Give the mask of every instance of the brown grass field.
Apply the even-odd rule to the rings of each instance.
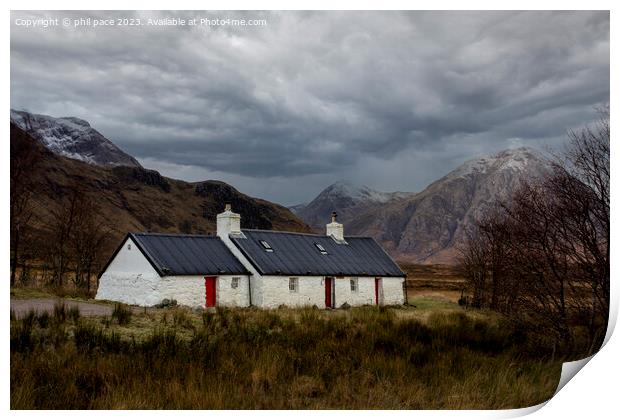
[[[214,312],[198,312],[183,308],[138,310],[118,306],[111,316],[85,317],[58,304],[50,315],[31,313],[11,321],[11,409],[131,408],[243,409],[482,409],[526,407],[543,402],[552,396],[559,380],[561,361],[552,357],[550,348],[491,312],[459,307],[455,302],[460,295],[459,280],[446,268],[434,267],[425,278],[422,267],[410,283],[409,306],[385,308],[366,307],[326,311],[311,308],[266,310],[254,309],[219,309]],[[14,288],[12,298],[43,297],[44,292]]]

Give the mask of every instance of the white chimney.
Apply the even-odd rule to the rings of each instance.
[[[326,225],[326,234],[333,237],[338,240],[342,241],[344,238],[343,225],[337,222],[337,215],[335,211],[332,214],[332,222]]]
[[[229,234],[241,234],[240,223],[240,215],[236,213],[232,212],[230,204],[226,204],[224,212],[217,215],[217,237],[228,237]]]

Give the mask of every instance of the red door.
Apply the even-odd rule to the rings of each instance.
[[[329,277],[325,277],[325,304],[326,308],[332,308],[332,285],[333,279]]]
[[[375,299],[376,305],[379,305],[380,285],[381,278],[375,278]]]
[[[216,277],[205,277],[206,304],[206,307],[212,307],[216,306]]]

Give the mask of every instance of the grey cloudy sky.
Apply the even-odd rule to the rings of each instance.
[[[417,191],[469,158],[516,146],[561,147],[567,129],[595,120],[594,107],[609,102],[610,56],[608,12],[141,12],[87,12],[13,12],[11,32],[11,107],[54,116],[75,116],[88,120],[90,124],[146,166],[171,177],[193,181],[211,179],[227,181],[245,193],[289,205],[308,200],[333,181],[345,179],[386,191]],[[68,27],[28,28],[14,24],[17,18],[140,18],[143,24],[149,17],[266,19],[266,26],[213,26]]]

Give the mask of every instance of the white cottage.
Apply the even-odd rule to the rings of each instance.
[[[403,304],[405,274],[372,237],[344,237],[342,224],[338,223],[334,214],[325,235],[246,229],[241,229],[241,217],[227,205],[225,211],[217,216],[217,236],[138,233],[129,233],[102,272],[96,298],[147,306],[155,305],[165,299],[175,299],[179,304],[191,306],[251,306],[274,308],[281,305],[294,306],[317,306],[323,308],[336,308],[346,304],[351,306]]]

